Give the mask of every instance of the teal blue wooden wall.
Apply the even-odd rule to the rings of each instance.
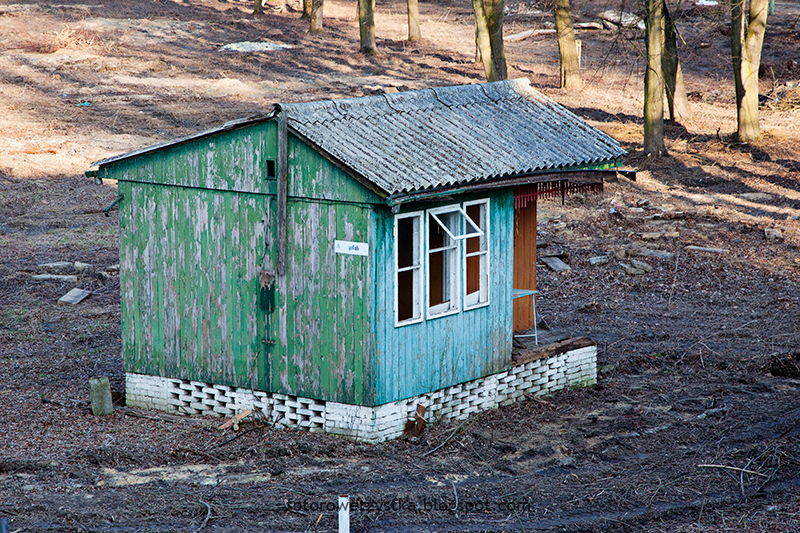
[[[480,198],[490,198],[491,213],[490,222],[490,305],[410,325],[395,327],[394,312],[394,270],[393,233],[394,217],[389,210],[376,211],[377,240],[376,247],[376,337],[375,364],[376,390],[375,401],[377,405],[422,394],[498,372],[511,363],[512,321],[513,239],[513,191],[507,189],[479,196],[457,197],[442,205]],[[409,205],[404,211],[427,209],[438,204]]]

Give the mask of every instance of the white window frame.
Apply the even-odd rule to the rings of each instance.
[[[490,249],[491,245],[490,234],[490,200],[489,198],[463,202],[463,211],[466,223],[472,224],[479,231],[478,235],[468,234],[466,238],[480,238],[485,245],[485,249],[481,249],[477,252],[467,253],[466,239],[462,245],[463,257],[463,263],[464,311],[475,309],[490,305]],[[467,258],[479,256],[480,268],[479,289],[475,298],[467,294]],[[485,222],[485,228],[482,228],[466,214],[467,207],[481,205],[483,209],[483,215]]]
[[[426,309],[427,319],[438,318],[458,313],[461,309],[461,277],[458,273],[461,269],[460,239],[453,234],[442,221],[438,215],[462,213],[460,204],[453,204],[427,210],[426,224],[431,224],[431,217],[453,243],[442,248],[431,249],[430,240],[430,227],[425,227],[426,291]],[[445,251],[445,260],[450,262],[447,279],[443,279],[443,283],[447,283],[450,300],[430,307],[430,265],[430,254],[439,251]],[[458,233],[463,234],[463,217],[457,217]]]
[[[395,327],[419,323],[425,319],[424,311],[425,307],[423,300],[423,285],[427,285],[425,278],[426,273],[425,264],[425,252],[423,244],[425,240],[422,236],[425,230],[425,211],[414,211],[395,215],[393,232],[394,242],[394,261],[393,265],[394,279],[394,307]],[[399,239],[398,229],[400,219],[418,218],[418,227],[412,238],[418,260],[416,264],[409,267],[399,267]],[[414,308],[411,319],[399,320],[399,284],[398,273],[406,271],[415,271],[414,276],[412,303]]]
[[[490,260],[491,254],[490,227],[491,211],[489,198],[452,204],[429,209],[398,214],[394,215],[393,242],[394,311],[395,327],[400,327],[456,314],[462,312],[487,306],[491,303],[490,292]],[[450,301],[430,307],[430,224],[435,224],[443,230],[454,245],[434,250],[450,250],[452,263],[448,279],[442,281],[449,283]],[[399,220],[416,217],[418,226],[412,238],[413,243],[419,261],[409,267],[399,267]],[[399,274],[406,271],[415,271],[413,282],[413,317],[399,321]],[[480,256],[481,266],[480,287],[476,297],[469,298],[466,293],[467,283],[467,258]],[[485,224],[483,228],[467,214],[466,208],[474,205],[483,205]],[[485,249],[467,254],[466,239],[478,237],[485,243]],[[444,224],[440,216],[447,213],[459,213],[458,222],[453,231]],[[469,227],[475,231],[466,232]]]

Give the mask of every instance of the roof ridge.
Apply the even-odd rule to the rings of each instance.
[[[448,107],[474,105],[482,105],[512,98],[516,99],[528,96],[544,97],[532,88],[528,79],[523,78],[487,83],[482,83],[459,86],[432,87],[423,89],[363,97],[357,97],[300,103],[275,104],[275,107],[284,111],[290,120],[303,123],[321,123],[339,120],[346,120],[363,116],[373,117],[395,113],[412,112],[416,113],[441,106]]]

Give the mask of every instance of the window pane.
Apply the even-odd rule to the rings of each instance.
[[[414,265],[415,253],[418,246],[414,245],[415,227],[419,217],[406,217],[398,220],[398,240],[397,245],[398,263],[397,268],[409,267]]]
[[[458,242],[448,235],[448,231],[453,235],[460,235],[461,214],[458,210],[446,212],[436,212],[435,217],[432,212],[428,217],[428,272],[429,314],[434,315],[450,311],[458,308],[460,290],[459,285],[460,268],[458,264],[459,254]]]
[[[446,252],[434,252],[429,255],[429,308],[443,303],[449,301],[448,289],[449,285],[446,275],[446,265],[445,256]]]
[[[466,285],[467,283],[466,293],[471,294],[480,290],[480,276],[481,256],[474,256],[466,258]]]
[[[488,202],[482,202],[464,206],[467,217],[473,221],[484,235],[465,238],[465,272],[464,276],[465,282],[465,306],[471,306],[488,302]],[[476,233],[470,230],[469,220],[465,220],[467,227],[467,234]]]
[[[424,303],[422,265],[421,257],[422,237],[421,230],[423,219],[423,213],[417,213],[408,215],[398,215],[395,219],[395,250],[396,260],[395,271],[396,275],[395,296],[395,314],[396,325],[422,318],[422,307]]]
[[[398,289],[398,310],[397,321],[402,321],[415,318],[414,292],[414,271],[408,270],[409,271],[399,272],[397,276]]]

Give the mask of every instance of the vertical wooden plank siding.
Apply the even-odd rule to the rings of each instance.
[[[277,130],[275,121],[268,121],[179,144],[132,159],[115,162],[112,167],[100,175],[108,178],[157,184],[264,194],[275,194],[275,178],[266,179],[267,160],[277,161],[277,147],[275,141]]]
[[[125,184],[126,202],[124,228],[121,232],[121,286],[123,306],[123,356],[128,370],[142,373],[192,379],[237,386],[257,387],[259,358],[264,356],[262,345],[264,317],[258,306],[259,286],[258,277],[265,248],[265,222],[272,217],[269,197],[237,193],[139,184]]]
[[[537,203],[535,199],[528,202],[526,206],[514,210],[514,234],[513,239],[514,255],[513,259],[514,267],[514,288],[530,290],[536,290],[536,250],[537,228]],[[513,307],[513,330],[520,331],[534,328],[534,319],[532,307],[532,295],[514,300]]]
[[[364,376],[371,373],[364,368],[371,360],[369,336],[369,293],[367,289],[372,258],[354,255],[335,254],[334,240],[370,242],[371,207],[346,204],[290,199],[288,206],[287,265],[286,286],[281,304],[285,306],[285,318],[278,316],[277,321],[285,320],[286,334],[273,357],[267,389],[285,393],[357,404],[364,402]]]
[[[511,190],[501,190],[478,197],[454,198],[450,203],[490,197],[490,305],[465,311],[455,314],[400,327],[394,326],[394,274],[393,231],[394,217],[388,208],[376,214],[376,328],[377,334],[375,360],[376,405],[425,393],[499,371],[511,362],[511,339],[513,255],[513,194]],[[418,210],[420,206],[411,206],[408,211]]]
[[[270,320],[273,330],[270,334],[277,342],[267,366],[266,390],[348,403],[369,404],[372,400],[372,306],[373,253],[366,257],[334,253],[334,241],[339,240],[366,242],[372,249],[374,240],[374,222],[370,202],[384,202],[294,136],[288,136],[287,260],[286,276],[278,276],[278,305]]]
[[[367,189],[330,162],[318,152],[296,137],[289,135],[288,142],[289,162],[289,195],[296,198],[306,198],[341,202],[366,203],[381,205],[385,205],[385,201],[373,192]]]

